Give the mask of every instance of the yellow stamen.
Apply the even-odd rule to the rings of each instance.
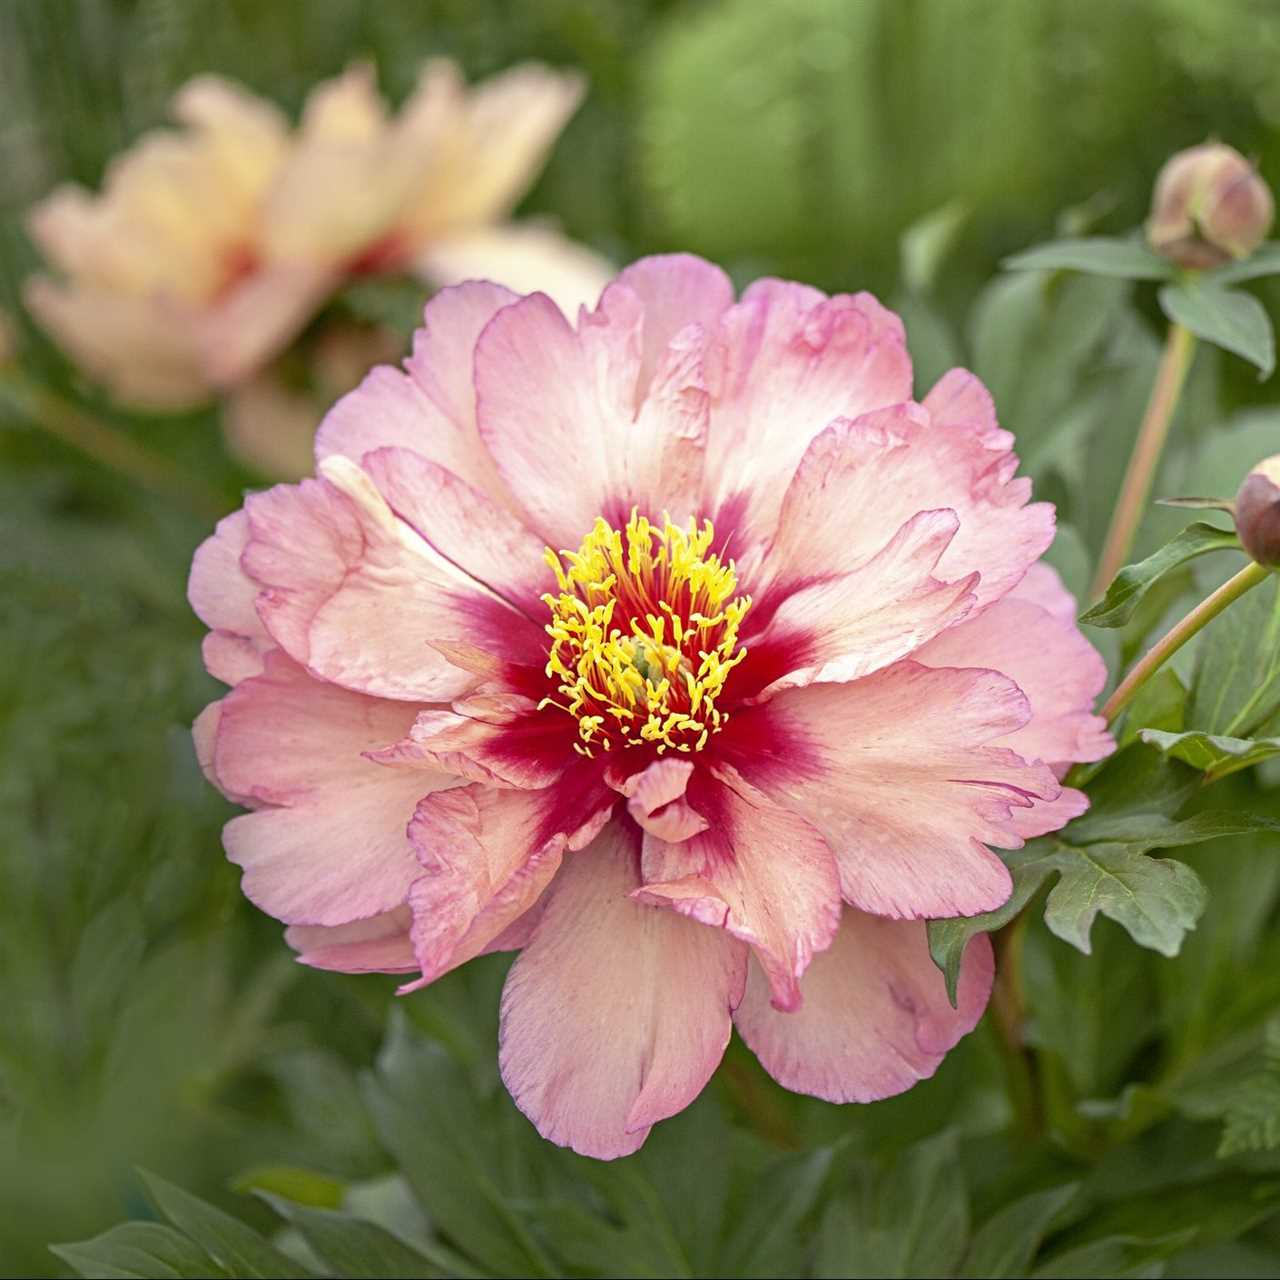
[[[551,639],[545,674],[556,679],[559,698],[546,697],[539,705],[569,712],[578,720],[580,741],[574,748],[586,757],[621,744],[656,746],[657,752],[701,750],[729,718],[715,706],[730,672],[747,654],[738,641],[739,628],[752,600],[734,594],[737,584],[734,564],[710,552],[715,534],[710,520],[679,527],[664,516],[661,529],[633,510],[623,530],[614,529],[600,516],[577,552],[544,552],[560,591],[542,596],[552,613],[546,630]]]

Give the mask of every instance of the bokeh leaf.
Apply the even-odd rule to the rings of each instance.
[[[1008,270],[1070,270],[1134,280],[1158,280],[1171,278],[1174,273],[1173,264],[1137,241],[1106,237],[1083,237],[1046,243],[1005,258],[1002,264]]]
[[[1220,287],[1207,281],[1189,281],[1162,287],[1159,293],[1161,307],[1170,320],[1183,326],[1203,339],[1251,362],[1259,369],[1259,379],[1268,379],[1275,366],[1275,348],[1273,328],[1265,307],[1252,295]]]

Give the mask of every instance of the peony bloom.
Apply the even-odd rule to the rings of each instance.
[[[485,951],[519,949],[502,997],[501,1073],[517,1104],[547,1138],[598,1158],[624,1155],[699,1093],[719,1062],[733,1026],[782,1085],[836,1102],[883,1099],[927,1076],[980,1017],[992,987],[993,955],[985,935],[969,943],[953,1010],[927,951],[925,919],[983,912],[1007,899],[1011,877],[997,854],[1080,814],[1086,798],[1058,781],[1068,762],[1100,759],[1113,745],[1090,706],[1104,679],[1103,663],[1074,626],[1074,603],[1040,558],[1055,533],[1052,508],[1035,503],[980,382],[954,369],[917,404],[901,323],[867,294],[828,297],[803,285],[761,280],[736,301],[724,273],[697,258],[674,255],[632,265],[574,325],[546,298],[473,282],[433,299],[404,370],[379,368],[333,408],[317,436],[318,478],[251,496],[197,552],[190,585],[211,673],[235,687],[196,722],[198,752],[218,787],[253,811],[229,822],[224,841],[251,900],[283,921],[304,963],[335,970],[402,972],[411,991]]]
[[[100,197],[70,185],[57,190],[32,210],[31,234],[63,279],[31,279],[25,297],[34,315],[72,356],[123,400],[154,409],[191,406],[246,378],[286,347],[345,278],[371,274],[417,272],[433,284],[451,284],[464,272],[480,271],[526,289],[532,281],[571,303],[596,298],[608,275],[601,259],[540,226],[508,226],[504,219],[540,169],[546,152],[582,97],[580,77],[534,65],[520,66],[468,90],[453,63],[427,62],[416,90],[394,119],[377,94],[371,67],[359,65],[313,90],[296,131],[275,106],[214,75],[198,77],[178,92],[173,109],[181,130],[153,132],[111,166]]]

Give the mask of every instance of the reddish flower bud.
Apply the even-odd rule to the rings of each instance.
[[[1251,470],[1238,490],[1235,502],[1235,522],[1243,547],[1255,562],[1270,567],[1280,567],[1280,453],[1261,461]]]
[[[1157,178],[1150,217],[1146,225],[1148,241],[1156,251],[1187,268],[1210,268],[1250,255],[1266,237],[1273,221],[1274,205],[1271,191],[1250,162],[1232,147],[1219,143],[1208,143],[1176,153],[1165,165]]]

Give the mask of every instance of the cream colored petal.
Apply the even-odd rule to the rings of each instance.
[[[206,401],[212,392],[201,372],[195,346],[197,323],[195,316],[179,303],[62,286],[42,276],[28,280],[23,299],[36,319],[86,373],[104,383],[119,400],[145,408],[172,409],[189,407]]]
[[[303,145],[320,142],[349,144],[374,142],[385,128],[387,120],[386,107],[377,92],[375,70],[370,63],[361,62],[351,65],[342,75],[319,84],[309,96],[304,110],[299,137]]]
[[[489,280],[522,294],[540,291],[548,294],[567,316],[575,316],[580,305],[594,308],[605,285],[617,271],[607,259],[561,235],[551,227],[536,223],[517,223],[458,233],[430,244],[417,260],[417,272],[437,289],[471,279]]]

